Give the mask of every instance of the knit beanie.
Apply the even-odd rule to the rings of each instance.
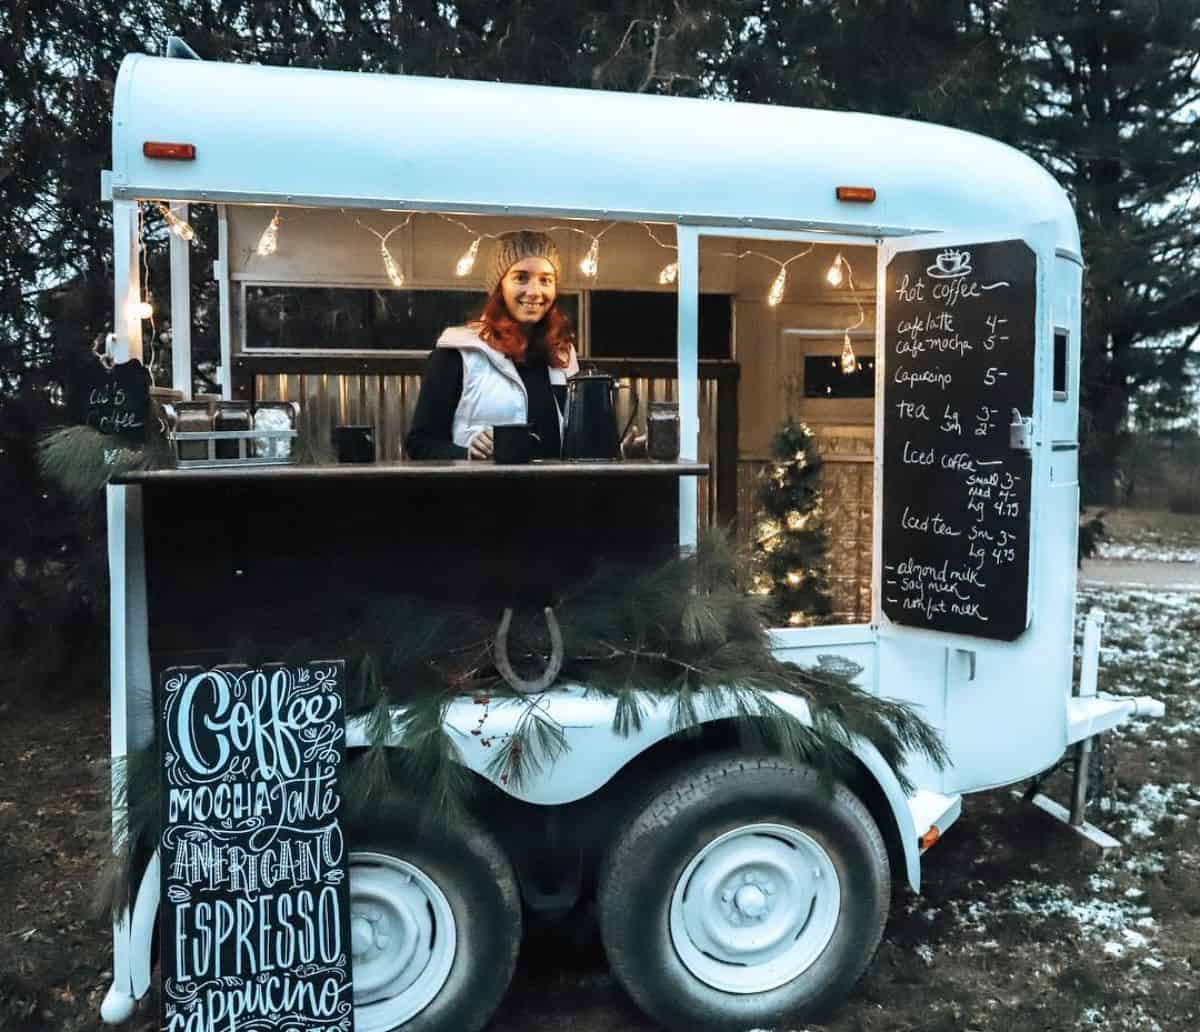
[[[487,292],[491,296],[511,266],[526,258],[537,257],[547,260],[554,267],[556,276],[561,276],[561,258],[557,247],[552,239],[545,233],[523,230],[503,234],[497,238],[492,265],[488,271],[486,281]]]

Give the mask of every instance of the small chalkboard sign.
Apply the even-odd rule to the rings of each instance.
[[[144,441],[152,382],[148,371],[138,359],[132,359],[126,362],[110,366],[97,362],[91,367],[85,383],[85,423],[105,434],[122,436],[132,440]]]
[[[884,420],[882,545],[883,563],[882,609],[897,624],[1012,641],[1027,627],[1030,544],[1031,453],[1023,447],[1014,448],[1010,428],[1014,420],[1032,416],[1035,359],[1036,255],[1022,240],[900,252],[889,262],[886,276],[883,393]]]
[[[163,752],[160,930],[164,1032],[218,1032],[285,1028],[290,1032],[353,1032],[346,844],[340,827],[337,775],[345,750],[343,660],[257,668],[171,668],[162,675]]]

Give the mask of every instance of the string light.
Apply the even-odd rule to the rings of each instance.
[[[783,261],[771,255],[752,250],[747,250],[739,253],[729,252],[722,252],[722,256],[732,257],[738,260],[750,255],[762,258],[775,264],[779,267],[779,272],[772,283],[768,293],[767,300],[768,306],[777,307],[783,300],[787,284],[787,267],[793,262],[811,253],[817,245],[813,244],[803,251]]]
[[[836,256],[826,275],[826,279],[831,285],[836,287],[841,285],[843,281],[842,264],[846,261],[839,251]]]
[[[398,288],[404,285],[405,279],[403,274],[390,252],[385,242],[381,241],[380,246],[384,267],[389,280],[393,286]]]
[[[129,301],[126,307],[126,315],[132,321],[141,321],[153,318],[154,312],[152,304],[139,298]]]
[[[840,360],[840,367],[843,375],[851,375],[861,368],[851,342],[850,332],[862,325],[865,320],[865,312],[860,299],[856,295],[854,298],[858,311],[857,321],[845,330]],[[842,253],[838,252],[826,276],[829,283],[835,287],[840,286],[843,281],[843,268],[845,271],[845,279],[850,290],[854,290],[852,268]]]
[[[664,266],[660,272],[658,278],[659,285],[667,285],[676,283],[678,276],[679,265],[677,261],[673,261]]]
[[[769,291],[767,301],[771,307],[775,307],[779,305],[783,299],[787,281],[786,271],[786,267],[781,267]]]
[[[848,329],[844,334],[843,348],[841,355],[841,369],[843,374],[850,375],[857,371],[859,367],[859,363],[852,347]]]
[[[388,241],[392,235],[406,227],[412,220],[414,214],[409,214],[401,223],[395,226],[386,233],[382,233],[354,217],[354,221],[362,228],[371,233],[379,239],[381,256],[385,273],[392,286],[398,288],[403,286],[405,282],[405,276],[400,266],[388,248]]]
[[[458,261],[456,265],[455,272],[458,277],[466,277],[474,268],[483,237],[478,235],[472,242],[469,248]]]
[[[280,215],[277,208],[271,220],[260,236],[256,248],[256,252],[259,256],[266,257],[276,253],[278,246],[278,233],[280,221]]]
[[[586,276],[593,278],[597,276],[598,272],[599,242],[599,236],[593,237],[586,254],[579,264],[580,271]]]
[[[166,204],[160,203],[158,207],[170,231],[180,239],[190,242],[195,238],[194,228],[185,220],[178,217]]]

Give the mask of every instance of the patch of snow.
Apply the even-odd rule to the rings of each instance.
[[[1118,543],[1107,541],[1098,543],[1097,556],[1103,559],[1157,562],[1200,562],[1200,548],[1167,544],[1150,540],[1142,543]]]

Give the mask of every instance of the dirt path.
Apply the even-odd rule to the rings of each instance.
[[[1159,590],[1200,591],[1200,563],[1163,561],[1102,559],[1090,559],[1083,562],[1079,577],[1081,583],[1145,587]]]

